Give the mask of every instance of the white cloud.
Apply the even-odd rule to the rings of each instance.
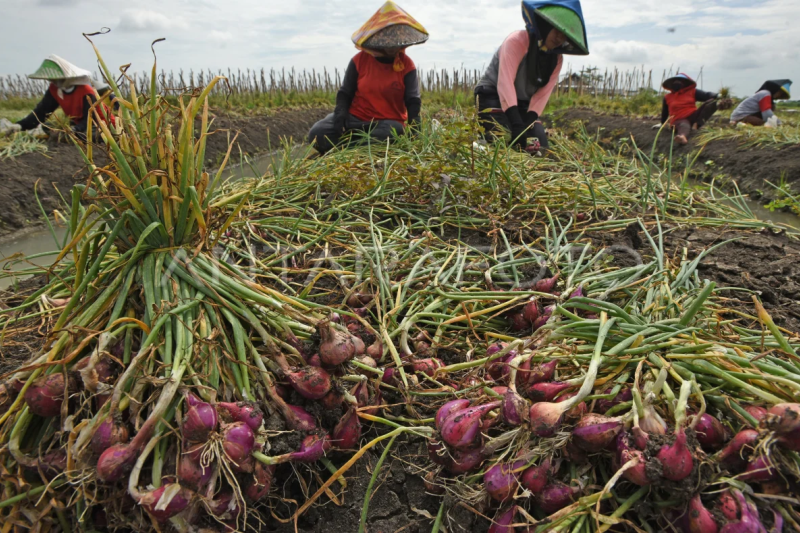
[[[647,44],[635,41],[627,41],[605,42],[602,41],[594,44],[592,51],[610,62],[621,63],[630,63],[640,65],[648,62],[650,58],[648,52],[648,48]]]
[[[212,30],[208,36],[211,41],[219,43],[225,45],[234,40],[234,37],[231,33],[226,31]]]
[[[169,17],[159,12],[144,10],[131,9],[123,11],[117,28],[121,31],[128,32],[140,32],[161,31],[173,29],[182,29],[187,27],[186,23],[180,18]]]
[[[45,6],[62,7],[68,7],[73,6],[78,4],[82,0],[38,0],[37,4]]]
[[[15,54],[0,54],[0,73],[22,74],[37,66],[49,53],[56,53],[81,66],[92,69],[97,60],[81,33],[110,26],[115,31],[94,39],[107,63],[113,67],[131,62],[133,71],[149,70],[153,62],[149,46],[153,37],[169,38],[157,47],[159,66],[167,71],[211,69],[289,69],[344,70],[355,51],[349,36],[370,16],[382,1],[356,2],[349,0],[238,0],[234,11],[227,4],[205,0],[139,0],[121,15],[118,3],[105,0],[1,0],[3,15],[0,19],[0,50],[15,50]],[[646,70],[653,69],[653,79],[660,81],[662,70],[679,67],[694,77],[703,69],[706,90],[729,84],[738,96],[755,91],[766,78],[791,78],[800,82],[800,33],[793,28],[800,16],[800,0],[616,0],[583,0],[591,56],[564,58],[574,71],[586,66],[625,71],[644,64]],[[511,31],[523,28],[519,0],[457,0],[453,2],[403,0],[401,4],[431,32],[430,42],[410,49],[408,53],[422,70],[461,68],[481,70],[489,63],[495,50]],[[37,39],[28,46],[18,47],[31,20],[37,20]],[[667,33],[669,27],[677,27],[677,33]]]

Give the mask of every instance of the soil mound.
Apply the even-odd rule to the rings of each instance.
[[[41,212],[34,196],[34,186],[38,183],[38,196],[46,212],[51,213],[59,203],[58,191],[68,199],[71,187],[87,175],[84,163],[79,153],[71,143],[59,143],[51,142],[45,154],[33,153],[7,160],[0,160],[0,237],[41,224]],[[212,126],[218,133],[209,137],[207,144],[207,162],[212,169],[221,162],[227,150],[229,131],[231,140],[236,132],[240,132],[237,142],[245,155],[252,155],[280,147],[282,139],[292,139],[296,142],[301,142],[313,124],[331,111],[326,108],[310,108],[306,109],[280,109],[269,115],[240,117],[222,114],[214,115]]]
[[[706,144],[694,168],[700,174],[704,174],[708,177],[722,173],[735,179],[741,191],[755,199],[761,199],[766,203],[775,198],[775,191],[766,181],[777,184],[783,179],[789,184],[800,185],[800,145],[777,148],[744,148],[735,142],[723,141],[714,141]],[[589,134],[599,133],[600,144],[607,148],[618,147],[620,139],[633,137],[638,147],[649,153],[658,132],[651,127],[659,121],[657,117],[636,117],[601,114],[589,108],[576,108],[554,113],[550,123],[557,126],[565,126],[574,121],[583,122]],[[679,168],[686,160],[686,156],[694,153],[702,147],[694,134],[687,146],[675,146],[673,150],[675,166]],[[657,151],[668,155],[670,148],[670,136],[662,134],[658,140]],[[708,161],[713,161],[714,165],[704,165]]]

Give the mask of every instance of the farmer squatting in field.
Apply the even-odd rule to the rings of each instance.
[[[0,135],[32,130],[43,136],[49,135],[50,129],[44,124],[48,117],[60,107],[68,118],[73,132],[80,138],[85,138],[87,130],[89,116],[100,95],[93,85],[90,72],[76,66],[56,55],[50,55],[41,65],[37,71],[27,77],[31,79],[43,79],[51,82],[43,97],[31,113],[21,120],[14,124],[7,123],[4,128],[0,123]],[[102,105],[98,112],[101,117],[106,117],[113,123],[114,119],[107,106]]]
[[[352,132],[367,132],[376,141],[384,142],[395,134],[402,134],[408,129],[418,125],[421,107],[421,96],[417,70],[414,63],[404,52],[407,47],[427,41],[428,34],[424,27],[393,2],[387,1],[351,39],[360,51],[349,63],[342,85],[337,95],[335,111],[314,125],[309,133],[309,140],[319,152],[324,154],[345,139],[345,134]]]
[[[675,142],[681,145],[688,145],[688,138],[692,130],[696,130],[702,127],[718,109],[730,109],[731,101],[727,99],[719,100],[719,94],[699,90],[695,81],[686,74],[681,73],[664,81],[662,87],[668,92],[663,99],[661,122],[653,127],[657,129],[668,122],[675,131]],[[702,102],[698,108],[696,102]]]
[[[480,121],[490,139],[496,136],[501,127],[511,132],[511,140],[513,144],[532,153],[540,151],[537,145],[546,150],[549,146],[548,137],[540,117],[558,81],[564,54],[589,55],[584,21],[579,0],[524,0],[521,5],[527,29],[511,33],[496,52],[482,79],[475,88]],[[532,144],[527,143],[530,137],[534,138]]]
[[[782,124],[775,114],[775,100],[790,99],[790,88],[793,81],[784,79],[785,80],[773,80],[765,82],[756,94],[742,101],[731,115],[731,124],[737,124],[741,123],[756,126],[774,127]]]

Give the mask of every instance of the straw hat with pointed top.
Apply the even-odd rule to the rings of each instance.
[[[397,48],[404,48],[426,42],[429,37],[427,30],[405,11],[392,1],[387,1],[351,38],[359,49],[377,50]]]

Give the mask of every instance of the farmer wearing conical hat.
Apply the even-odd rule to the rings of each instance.
[[[41,65],[37,71],[27,77],[31,79],[41,79],[50,81],[50,85],[41,100],[30,114],[15,124],[6,124],[4,128],[0,125],[0,134],[9,134],[17,131],[40,130],[48,130],[44,124],[48,117],[60,107],[70,121],[73,132],[81,138],[85,138],[89,117],[92,113],[92,108],[98,100],[98,93],[92,84],[91,73],[72,64],[57,55],[50,55]],[[106,106],[102,104],[97,113],[104,119],[113,123],[114,119]]]
[[[730,100],[725,99],[719,100],[719,94],[699,90],[695,81],[686,74],[681,73],[664,81],[663,88],[668,92],[663,99],[661,123],[654,126],[654,128],[659,128],[668,121],[675,131],[675,142],[681,145],[686,145],[691,131],[701,128],[719,108],[723,109],[730,108]],[[698,107],[695,102],[703,103]]]
[[[360,51],[349,63],[342,85],[337,95],[335,111],[314,125],[309,134],[309,140],[320,153],[325,153],[337,145],[347,132],[368,132],[373,139],[384,142],[395,134],[403,134],[406,129],[418,125],[421,106],[421,96],[417,71],[413,61],[404,53],[407,47],[427,41],[428,34],[424,27],[396,4],[388,0],[375,14],[351,39]]]
[[[732,114],[730,119],[732,124],[742,123],[757,126],[775,127],[782,123],[775,114],[776,101],[791,98],[790,90],[792,81],[787,79],[782,80],[771,80],[764,83],[756,94],[742,101]]]
[[[547,134],[539,119],[558,81],[564,54],[589,55],[585,25],[579,0],[523,0],[522,5],[523,18],[526,24],[526,30],[515,31],[508,36],[495,54],[484,75],[475,89],[478,104],[479,118],[490,139],[500,132],[499,126],[510,131],[512,144],[537,154],[539,146],[546,150],[549,146]]]

